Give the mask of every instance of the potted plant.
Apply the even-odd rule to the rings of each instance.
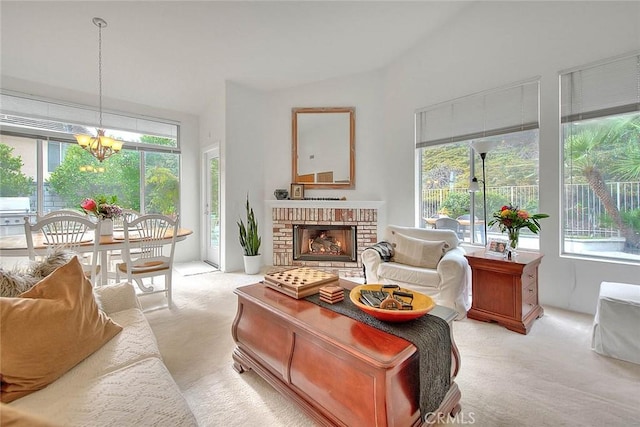
[[[261,243],[261,238],[258,232],[258,225],[253,210],[250,206],[248,195],[247,194],[246,209],[246,226],[242,219],[237,222],[239,229],[239,240],[244,252],[244,260],[245,272],[248,274],[256,274],[260,271],[261,263],[261,257],[259,251]]]

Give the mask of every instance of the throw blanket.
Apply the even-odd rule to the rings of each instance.
[[[382,241],[368,247],[364,250],[371,249],[376,250],[379,254],[383,262],[389,262],[394,255],[394,247],[390,242]]]
[[[419,400],[422,420],[430,413],[435,412],[442,402],[451,384],[451,339],[449,326],[447,322],[439,317],[427,314],[421,318],[402,323],[385,323],[361,311],[345,294],[345,300],[335,304],[329,304],[319,300],[319,294],[315,294],[304,299],[315,304],[339,313],[388,333],[398,336],[414,344],[418,350],[419,358],[420,393]]]
[[[386,241],[382,241],[366,248],[363,250],[367,250],[371,249],[376,251],[380,256],[383,262],[389,262],[394,255],[394,248],[392,244]],[[366,268],[363,263],[362,270],[363,268],[364,283],[367,284],[366,272]]]

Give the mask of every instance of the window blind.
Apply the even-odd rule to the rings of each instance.
[[[417,110],[415,114],[415,136],[417,148],[444,143],[456,142],[539,128],[539,78],[536,79],[460,98]]]
[[[0,110],[3,116],[3,124],[25,127],[38,128],[60,132],[64,132],[66,128],[61,124],[70,125],[76,125],[69,131],[78,133],[83,126],[94,127],[99,127],[99,112],[85,107],[29,97],[28,95],[6,92],[1,92],[0,97]],[[111,112],[103,111],[103,127],[109,129],[167,138],[178,139],[178,123],[143,117],[133,117]]]
[[[561,117],[563,123],[626,113],[640,111],[640,54],[636,54],[567,72],[561,73]]]

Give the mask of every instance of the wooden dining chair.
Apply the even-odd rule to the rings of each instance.
[[[113,230],[118,233],[123,232],[124,228],[124,222],[130,222],[135,219],[143,215],[138,211],[131,209],[122,209],[122,215],[116,218],[113,218]],[[114,265],[122,261],[122,250],[117,249],[115,250],[110,250],[108,253],[108,264],[110,268],[113,267],[115,269]],[[132,249],[132,251],[136,252],[136,249]],[[113,270],[109,274],[113,274]]]
[[[99,236],[100,230],[100,223],[95,223],[84,217],[76,215],[52,215],[30,224],[29,217],[25,217],[24,225],[29,259],[34,262],[38,257],[35,242],[41,240],[47,253],[51,253],[56,250],[61,249],[69,250],[78,253],[78,257],[82,264],[86,275],[92,283],[96,283],[97,277],[100,273],[100,267],[97,262],[98,254],[99,238],[95,240],[94,236]],[[92,242],[90,257],[83,256],[87,251],[80,248],[83,243],[85,247],[88,242]]]
[[[59,216],[76,216],[84,218],[88,218],[87,214],[76,210],[68,209],[60,209],[58,210],[51,211],[46,214],[42,215],[36,214],[36,220],[39,221],[49,218]]]
[[[128,282],[137,284],[141,291],[141,295],[159,293],[166,293],[168,308],[172,307],[172,286],[173,263],[176,238],[178,231],[178,217],[173,217],[157,214],[148,214],[129,221],[124,221],[124,248],[122,252],[123,262],[116,265],[116,280],[119,280],[121,274],[126,276]],[[159,276],[164,276],[164,288],[155,290],[156,283],[148,285],[144,283],[144,278],[153,278]]]
[[[123,209],[120,217],[113,219],[113,229],[119,231],[124,230],[124,222],[130,222],[135,219],[143,215],[138,211],[131,209]]]

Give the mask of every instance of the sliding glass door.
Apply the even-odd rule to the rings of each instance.
[[[206,153],[205,158],[205,211],[204,211],[206,234],[206,241],[205,262],[220,267],[220,197],[219,150],[216,148]]]

